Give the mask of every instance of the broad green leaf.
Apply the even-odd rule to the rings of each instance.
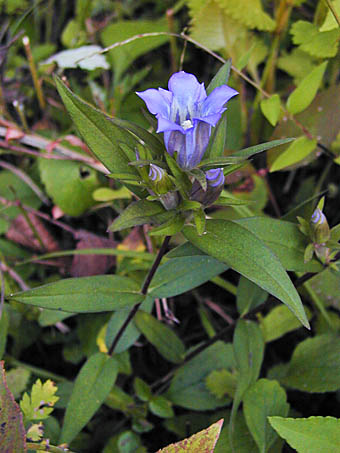
[[[176,371],[169,388],[164,396],[171,400],[175,405],[186,408],[196,410],[211,410],[225,405],[229,403],[230,399],[226,397],[222,398],[216,398],[209,390],[206,386],[205,381],[208,375],[214,370],[227,369],[232,368],[234,364],[233,353],[231,343],[227,344],[219,341],[207,348],[187,363],[182,366]]]
[[[278,306],[273,308],[270,312],[260,319],[260,326],[266,343],[267,342],[273,341],[281,337],[287,333],[292,331],[301,327],[301,324],[298,320],[293,314],[287,307],[283,305]],[[306,314],[309,320],[311,319],[311,314],[307,307],[305,308]]]
[[[243,404],[244,415],[246,420],[247,425],[261,453],[265,453],[273,444],[278,436],[268,423],[268,416],[287,416],[289,409],[289,405],[286,400],[286,394],[284,390],[278,382],[265,379],[260,379],[247,391],[244,397]]]
[[[321,393],[335,391],[340,389],[340,339],[337,335],[325,334],[313,338],[309,338],[299,343],[294,351],[286,376],[280,381],[285,385],[298,390],[312,393],[316,392]]]
[[[287,101],[287,108],[290,113],[295,114],[299,113],[308,107],[312,102],[321,84],[323,76],[327,66],[327,61],[318,66],[300,82],[299,86],[291,93]]]
[[[164,207],[159,202],[155,201],[139,200],[128,205],[128,206],[116,219],[109,228],[109,230],[115,232],[132,226],[141,225],[147,223],[161,223],[166,221],[170,218],[174,216],[174,212],[170,211],[166,211]]]
[[[314,57],[321,58],[329,58],[336,57],[340,32],[339,28],[321,32],[316,24],[307,21],[299,20],[293,23],[290,32],[293,36],[292,39],[294,44],[299,45],[299,49]]]
[[[241,275],[237,288],[237,297],[236,302],[238,311],[242,317],[250,310],[256,307],[264,302],[268,296],[267,293],[258,286],[251,281]]]
[[[206,385],[210,392],[218,398],[221,398],[227,395],[231,397],[234,397],[235,392],[237,384],[237,379],[235,375],[226,369],[224,368],[220,370],[215,370],[210,373],[206,379]]]
[[[280,111],[281,103],[279,94],[275,94],[269,98],[263,99],[260,104],[261,109],[263,114],[272,126],[276,126],[280,116]]]
[[[246,26],[246,27],[251,29],[255,28],[259,30],[263,30],[270,31],[274,30],[275,26],[275,21],[264,11],[260,0],[252,0],[250,3],[249,0],[218,0],[218,2],[225,12],[226,14],[231,16],[235,20],[240,22]]]
[[[115,275],[101,275],[88,277],[64,279],[25,291],[8,296],[9,300],[14,300],[22,303],[50,309],[74,313],[84,313],[121,310],[120,309],[131,306],[143,301],[144,297],[139,291],[139,287],[137,283],[129,278]]]
[[[97,172],[93,169],[77,162],[63,160],[45,159],[43,158],[39,160],[39,167],[41,179],[45,186],[48,194],[53,200],[54,203],[59,206],[64,213],[71,216],[79,216],[96,203],[91,194],[100,184],[97,176]]]
[[[255,383],[258,378],[263,360],[264,350],[264,340],[261,331],[256,323],[250,321],[246,321],[241,319],[237,323],[234,334],[233,341],[233,348],[236,367],[238,374],[236,391],[233,402],[229,427],[229,434],[231,445],[234,446],[234,440],[235,422],[237,411],[246,391]]]
[[[168,235],[169,236],[174,235],[178,233],[182,230],[183,227],[185,222],[185,218],[180,214],[176,214],[175,216],[171,218],[166,222],[157,227],[155,227],[149,232],[150,236]]]
[[[221,420],[212,425],[204,430],[186,439],[175,444],[172,444],[158,451],[157,453],[183,453],[187,452],[194,453],[213,452],[217,441],[219,437],[223,423],[223,418]]]
[[[159,267],[150,285],[148,294],[153,297],[173,297],[195,288],[228,269],[228,266],[209,256],[203,255],[197,255],[195,256],[186,256],[171,259]]]
[[[257,236],[239,223],[233,221],[223,220],[208,220],[206,226],[206,234],[199,237],[194,227],[186,226],[183,230],[183,234],[187,239],[206,253],[227,264],[242,275],[252,281],[266,291],[272,294],[288,306],[305,327],[309,328],[309,324],[305,314],[301,300],[297,292],[277,257]]]
[[[109,58],[112,62],[113,68],[115,72],[115,80],[120,80],[123,73],[136,58],[164,44],[169,40],[168,36],[161,35],[151,37],[139,38],[127,44],[121,45],[109,51]],[[112,24],[105,28],[101,34],[101,38],[104,45],[108,47],[117,42],[121,42],[131,37],[145,33],[168,32],[168,26],[165,17],[157,20],[122,20]]]
[[[295,418],[269,417],[269,421],[272,426],[278,433],[293,448],[300,453],[340,453],[339,432],[340,434],[340,419],[332,417],[319,417],[299,418]]]
[[[237,413],[235,418],[233,438],[233,448],[232,448],[230,440],[229,432],[227,423],[228,423],[230,416],[230,411],[227,411],[224,416],[225,416],[225,425],[222,431],[219,439],[215,448],[214,453],[252,453],[257,451],[257,447],[249,431],[245,422],[244,417],[242,413]],[[279,451],[275,452],[270,453],[279,453]]]
[[[339,289],[340,273],[339,271],[335,272],[334,270],[329,269],[325,269],[324,271],[317,274],[308,282],[317,295],[318,298],[322,304],[326,307],[330,305],[336,308],[340,307],[340,293]]]
[[[147,401],[151,400],[152,396],[152,392],[150,387],[146,382],[141,379],[137,377],[136,377],[133,384],[135,393],[136,393],[137,397],[143,401],[147,402]]]
[[[0,405],[1,409],[0,414],[1,438],[1,447],[4,452],[26,453],[26,441],[25,443],[26,435],[22,415],[18,405],[15,401],[13,396],[7,386],[4,366],[4,362],[0,360]]]
[[[77,435],[92,417],[102,404],[112,388],[115,382],[118,372],[118,365],[115,359],[99,352],[93,355],[85,362],[76,378],[71,396],[66,409],[62,430],[60,438],[60,443],[70,443]]]
[[[139,310],[136,314],[134,320],[135,324],[140,331],[146,338],[158,351],[161,355],[169,361],[175,363],[180,363],[183,361],[185,354],[185,347],[180,339],[171,328],[162,323],[149,313]]]
[[[291,142],[295,138],[285,138],[283,139],[275,140],[246,148],[240,150],[233,153],[234,154],[230,157],[237,157],[248,158],[254,155],[278,146]]]
[[[312,140],[304,136],[298,138],[274,160],[270,167],[270,172],[278,171],[302,162],[304,159],[314,151],[317,145],[317,140],[315,139]]]
[[[31,372],[25,368],[19,367],[17,368],[13,368],[6,373],[6,377],[7,383],[9,389],[12,393],[15,399],[18,399],[27,386],[31,376]]]
[[[236,222],[248,229],[267,245],[279,259],[285,269],[290,271],[313,272],[318,272],[322,270],[323,266],[318,260],[314,259],[308,263],[304,263],[304,253],[307,242],[306,238],[300,231],[296,223],[289,222],[262,216],[263,217],[254,217],[239,219]]]
[[[37,420],[42,420],[48,418],[51,413],[53,409],[54,404],[58,401],[59,397],[55,395],[57,388],[55,384],[51,380],[47,380],[43,384],[39,378],[33,385],[30,396],[26,393],[24,394],[22,399],[20,402],[20,407],[24,414],[26,420],[34,421]]]
[[[89,45],[67,50],[64,50],[53,55],[47,59],[46,64],[54,62],[61,68],[79,68],[87,70],[94,70],[98,68],[107,69],[110,67],[106,60],[105,56],[100,54],[102,48],[97,45]]]
[[[251,385],[255,383],[259,375],[262,363],[264,351],[264,340],[261,331],[256,323],[250,321],[240,320],[237,323],[233,339],[233,348],[236,366],[238,372],[237,385],[237,396],[235,396],[235,400],[239,398],[241,400],[245,392]]]
[[[157,416],[163,418],[170,418],[174,416],[174,412],[172,408],[172,403],[167,399],[163,396],[159,395],[155,395],[151,400],[149,404],[149,408],[152,413]]]
[[[82,100],[69,89],[57,76],[55,79],[56,86],[68,112],[76,127],[94,154],[108,169],[111,173],[124,173],[129,175],[138,177],[138,173],[133,167],[128,165],[129,161],[128,157],[120,147],[120,143],[124,143],[133,149],[139,141],[129,132],[114,124],[112,120],[102,113]],[[143,191],[136,188],[133,190],[140,198],[143,194]]]

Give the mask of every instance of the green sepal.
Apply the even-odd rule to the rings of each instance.
[[[161,225],[152,229],[149,233],[150,236],[157,236],[164,235],[169,236],[174,235],[181,231],[184,225],[185,221],[184,217],[180,214],[176,214],[176,215]]]
[[[188,199],[190,194],[191,189],[191,185],[192,186],[187,174],[179,167],[175,159],[172,157],[167,153],[165,153],[165,156],[166,160],[171,172],[175,179],[176,183],[176,185],[183,199]]]
[[[197,232],[200,237],[205,231],[206,221],[206,216],[203,208],[201,206],[201,208],[195,211],[194,212],[194,220]]]
[[[205,173],[201,170],[197,168],[189,171],[188,174],[194,177],[198,182],[204,191],[208,190],[207,189],[207,182]]]
[[[314,252],[314,245],[311,243],[309,243],[306,248],[304,254],[304,263],[307,263],[312,260]]]
[[[312,238],[312,233],[310,225],[305,219],[299,216],[297,216],[297,219],[299,223],[299,230],[306,236],[310,238]]]
[[[140,167],[147,166],[151,164],[157,165],[158,166],[164,169],[168,169],[167,168],[163,161],[157,160],[153,160],[146,159],[142,160],[138,160],[130,162],[129,163],[130,166]]]

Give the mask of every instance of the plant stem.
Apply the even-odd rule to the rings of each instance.
[[[26,442],[26,445],[27,449],[38,451],[48,452],[55,453],[74,453],[66,447],[64,447],[66,448],[49,445],[45,443],[40,444],[32,442]]]
[[[210,281],[224,289],[233,295],[236,296],[237,292],[237,290],[236,286],[219,276],[213,278],[211,278]]]
[[[60,382],[67,382],[67,379],[64,377],[38,367],[22,362],[18,360],[11,356],[6,355],[4,359],[5,361],[13,366],[27,369],[29,371],[33,374],[40,377],[48,379],[52,379],[53,381]]]
[[[25,50],[29,65],[34,85],[40,108],[43,112],[45,110],[46,104],[38,77],[36,67],[31,50],[30,43],[28,36],[25,36],[22,41],[24,45]]]
[[[145,279],[144,283],[141,290],[141,294],[146,295],[151,282],[158,267],[166,251],[171,238],[171,236],[166,236],[151,268]],[[133,307],[125,321],[117,333],[114,339],[108,352],[111,357],[120,339],[137,312],[141,304],[140,302]]]
[[[340,18],[334,6],[330,0],[325,0],[326,3],[328,7],[331,11],[335,19],[339,26],[340,28]]]

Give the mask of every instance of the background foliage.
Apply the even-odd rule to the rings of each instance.
[[[340,452],[339,400],[340,378],[340,274],[335,262],[339,261],[340,94],[339,79],[340,0],[190,0],[174,1],[50,0],[2,0],[0,40],[0,257],[1,296],[0,341],[1,374],[0,387],[0,442],[9,452],[44,451],[47,440],[58,453],[68,444],[74,452],[204,451],[227,452]],[[164,146],[152,130],[153,121],[135,91],[166,86],[171,74],[181,69],[194,74],[210,88],[226,83],[229,58],[233,60],[228,84],[240,93],[227,104],[225,146],[223,127],[215,134],[206,155],[205,166],[226,166],[226,184],[219,204],[206,209],[188,204],[176,215],[146,198],[137,167],[129,164],[141,139],[155,160],[164,153]],[[139,292],[166,234],[174,236],[146,294]],[[137,303],[140,309],[116,343],[117,333]],[[316,226],[309,221],[317,208],[328,220]],[[186,211],[194,212],[194,223],[183,225]],[[165,447],[193,435],[186,442]],[[185,186],[183,175],[177,170],[179,180]]]

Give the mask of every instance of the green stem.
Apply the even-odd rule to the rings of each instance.
[[[27,449],[52,453],[76,453],[74,452],[73,452],[67,448],[60,447],[49,445],[45,443],[39,444],[31,442],[26,442],[26,445]]]
[[[23,368],[29,371],[33,374],[40,377],[54,380],[55,381],[63,382],[67,382],[67,379],[65,377],[61,376],[40,368],[28,364],[20,361],[16,359],[13,357],[6,355],[5,358],[5,362],[17,367]]]
[[[149,287],[157,269],[158,269],[160,262],[166,251],[171,238],[171,236],[166,236],[151,268],[145,279],[144,283],[141,290],[141,294],[146,295]],[[141,304],[140,302],[133,307],[125,321],[117,333],[112,343],[108,352],[111,357],[120,339],[128,326],[133,319],[139,308]]]
[[[228,281],[218,276],[211,279],[209,280],[224,289],[233,295],[236,296],[237,292],[237,287]]]
[[[340,28],[340,18],[334,6],[330,0],[325,0],[326,3],[328,7],[331,11],[335,19],[339,26]]]

